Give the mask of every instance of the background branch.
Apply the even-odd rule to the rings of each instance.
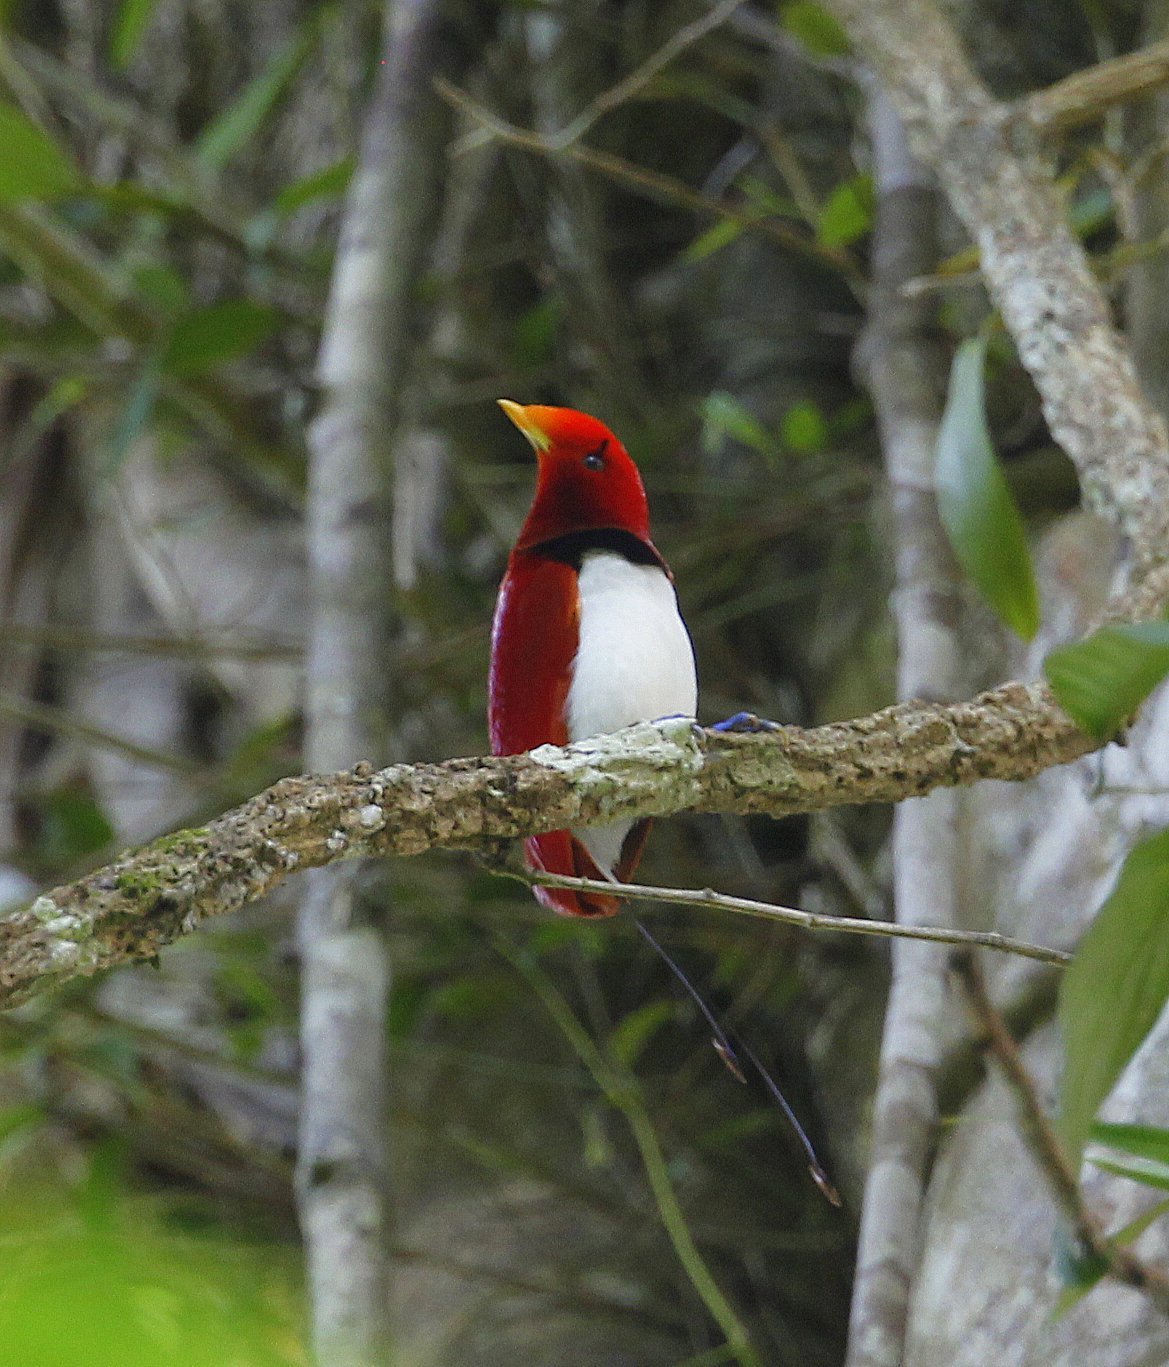
[[[891,504],[895,587],[892,599],[898,638],[897,688],[899,697],[961,695],[964,654],[958,635],[960,616],[958,571],[937,508],[934,473],[942,409],[943,375],[938,364],[932,299],[904,295],[905,284],[931,267],[937,256],[937,195],[931,174],[910,154],[900,118],[875,81],[868,104],[877,197],[868,329],[861,350],[878,420]],[[902,1361],[909,1297],[920,1257],[921,1213],[938,1116],[936,1077],[946,1010],[945,964],[921,942],[908,939],[894,943],[891,983],[883,1030],[872,1123],[871,1154],[861,1214],[856,1277],[850,1320],[849,1364],[895,1367]],[[939,789],[921,801],[896,808],[892,840],[894,913],[899,926],[958,925],[958,793]]]
[[[1040,1103],[1038,1095],[1004,1019],[991,1000],[981,968],[970,950],[954,954],[950,964],[960,984],[984,1045],[993,1054],[1018,1103],[1031,1150],[1062,1213],[1089,1254],[1099,1260],[1108,1275],[1146,1294],[1164,1312],[1169,1313],[1169,1278],[1162,1270],[1148,1265],[1130,1251],[1107,1236],[1095,1214],[1086,1205],[1079,1182],[1061,1142]]]
[[[1120,57],[1099,63],[1029,95],[1020,102],[1021,111],[1040,131],[1062,132],[1099,118],[1106,110],[1119,103],[1135,99],[1165,84],[1169,79],[1169,41],[1160,41]]]
[[[384,50],[342,222],[318,366],[324,401],[309,434],[308,540],[312,605],[307,669],[305,760],[314,770],[336,769],[366,754],[386,754],[387,676],[385,630],[390,564],[391,439],[398,418],[421,291],[419,285],[437,223],[449,112],[433,93],[432,78],[460,52],[438,0],[402,0],[384,7]],[[298,920],[301,967],[301,1098],[296,1177],[299,1215],[306,1245],[316,1360],[331,1367],[376,1367],[389,1354],[389,1219],[388,1086],[385,1023],[390,975],[385,909],[370,915],[355,866],[315,869],[307,882]]]

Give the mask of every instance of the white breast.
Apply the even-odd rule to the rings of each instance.
[[[696,715],[697,685],[693,648],[678,608],[674,587],[658,565],[636,565],[614,551],[590,551],[583,556],[579,577],[580,613],[578,650],[567,700],[567,728],[570,741],[615,730],[635,722],[675,715]],[[611,871],[618,861],[621,845],[631,823],[625,822],[574,832],[602,870]]]

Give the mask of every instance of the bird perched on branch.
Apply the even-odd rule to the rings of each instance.
[[[695,716],[698,688],[692,645],[679,611],[671,571],[650,538],[647,499],[637,467],[615,435],[597,419],[575,410],[499,400],[502,409],[533,446],[537,459],[536,494],[509,560],[499,592],[493,625],[489,693],[491,750],[498,755],[519,753],[548,742],[558,745],[670,715]],[[639,861],[651,822],[646,819],[537,835],[525,843],[526,858],[532,869],[572,876],[628,881]],[[593,917],[613,915],[618,909],[617,899],[600,894],[556,888],[537,888],[538,900],[562,914]]]

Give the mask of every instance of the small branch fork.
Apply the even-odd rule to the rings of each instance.
[[[1169,1313],[1169,1277],[1160,1269],[1147,1265],[1133,1253],[1107,1236],[1094,1213],[1086,1206],[1077,1177],[1056,1132],[1041,1105],[1033,1083],[1003,1017],[990,998],[982,971],[971,950],[956,951],[950,964],[961,987],[984,1047],[994,1056],[1019,1105],[1025,1133],[1034,1156],[1061,1211],[1083,1245],[1112,1278],[1145,1293],[1162,1312]]]

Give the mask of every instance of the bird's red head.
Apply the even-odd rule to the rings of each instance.
[[[539,459],[535,497],[514,549],[521,551],[572,533],[612,529],[627,532],[650,546],[647,497],[637,468],[618,438],[598,419],[572,409],[537,405],[522,406],[510,400],[499,400],[500,406],[533,446]]]

